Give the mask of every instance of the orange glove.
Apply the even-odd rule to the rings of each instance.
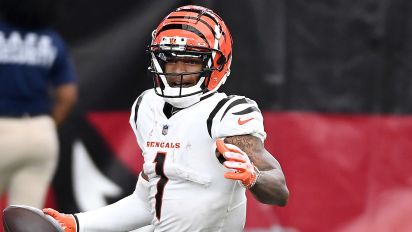
[[[226,172],[223,176],[228,179],[238,180],[242,183],[244,187],[249,189],[254,186],[260,173],[258,169],[253,165],[246,153],[236,146],[231,144],[225,144],[223,140],[219,139],[216,142],[217,148],[220,154],[222,154],[226,160],[223,164],[227,168],[236,170],[233,172]]]
[[[64,230],[64,232],[76,232],[77,230],[77,225],[75,217],[71,214],[63,214],[51,208],[46,208],[42,211],[46,214],[54,218],[61,226]]]

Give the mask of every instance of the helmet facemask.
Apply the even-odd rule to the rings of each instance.
[[[223,65],[219,65],[217,69],[213,62],[213,57],[221,51],[213,51],[213,49],[206,49],[203,47],[198,47],[175,44],[163,44],[159,45],[150,45],[149,50],[151,57],[151,65],[148,70],[153,74],[154,84],[155,93],[163,97],[165,100],[174,106],[180,108],[184,108],[199,102],[203,96],[208,95],[208,87],[210,80],[212,71],[222,68]],[[194,72],[184,72],[178,73],[168,72],[167,74],[165,67],[168,62],[174,62],[177,60],[197,60],[201,65],[201,70]],[[193,77],[197,78],[196,84],[188,85],[186,78],[193,78]]]

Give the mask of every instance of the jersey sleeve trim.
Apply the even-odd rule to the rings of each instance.
[[[225,104],[228,101],[233,97],[230,96],[228,97],[223,99],[219,101],[215,108],[213,110],[210,114],[207,120],[207,126],[208,132],[210,136],[211,138],[212,136],[212,134],[211,133],[213,120],[216,115],[219,111]]]
[[[259,108],[258,107],[256,102],[250,99],[243,96],[230,96],[229,98],[218,110],[215,108],[216,113],[213,118],[208,118],[211,119],[213,124],[210,128],[210,133],[212,139],[225,137],[229,136],[242,135],[249,134],[257,137],[264,141],[266,134],[264,130],[263,117]],[[242,119],[247,120],[243,124],[241,119]]]
[[[140,132],[137,124],[139,107],[142,102],[144,95],[149,91],[144,91],[135,101],[132,106],[129,121],[129,123],[137,139],[138,143],[141,148],[142,145],[141,134]]]
[[[261,112],[257,107],[253,106],[249,107],[245,109],[238,112],[235,112],[231,114],[238,115],[242,115],[247,114],[253,112],[257,112],[261,113]]]
[[[138,110],[144,95],[147,92],[143,92],[138,98],[136,102],[136,104],[134,110],[134,120],[136,128],[137,130],[137,120]]]
[[[228,105],[230,106],[228,106],[220,119],[221,122],[223,118],[224,116],[225,118],[226,113],[231,109],[236,106],[242,104],[250,104],[251,102],[247,100],[249,99],[243,98],[235,100],[233,102]],[[240,115],[248,113],[250,113],[257,110],[255,110],[249,109],[252,111],[246,111],[246,108],[245,110],[234,113],[232,114]],[[260,113],[260,110],[255,107],[254,108],[258,110]],[[248,109],[251,108],[253,107],[249,107]],[[242,112],[245,111],[245,113]],[[240,112],[240,114],[238,113]]]

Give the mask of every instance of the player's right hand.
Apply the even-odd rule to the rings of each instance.
[[[54,218],[61,226],[64,230],[64,232],[76,232],[77,230],[77,224],[75,219],[73,215],[71,214],[66,214],[60,213],[57,211],[51,208],[46,208],[42,210],[45,214],[50,216]]]
[[[238,147],[232,144],[227,144],[221,139],[216,140],[217,149],[219,153],[223,155],[226,160],[223,164],[226,167],[235,171],[233,173],[232,171],[224,173],[224,177],[228,179],[238,180],[242,183],[245,188],[249,189],[255,185],[259,176],[259,171],[253,164],[248,157],[248,155]]]

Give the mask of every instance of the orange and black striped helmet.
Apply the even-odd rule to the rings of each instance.
[[[151,65],[149,69],[154,75],[155,89],[157,94],[167,98],[187,98],[190,96],[195,96],[201,98],[216,91],[226,80],[230,73],[230,68],[232,56],[232,38],[227,26],[219,16],[211,10],[201,6],[190,5],[179,7],[164,18],[157,28],[153,31],[151,44],[148,49],[151,55]],[[167,95],[164,90],[168,88],[166,77],[162,63],[168,62],[166,57],[171,55],[180,56],[192,56],[202,58],[203,64],[203,70],[199,72],[200,78],[198,87],[190,91],[181,89],[176,95]]]

